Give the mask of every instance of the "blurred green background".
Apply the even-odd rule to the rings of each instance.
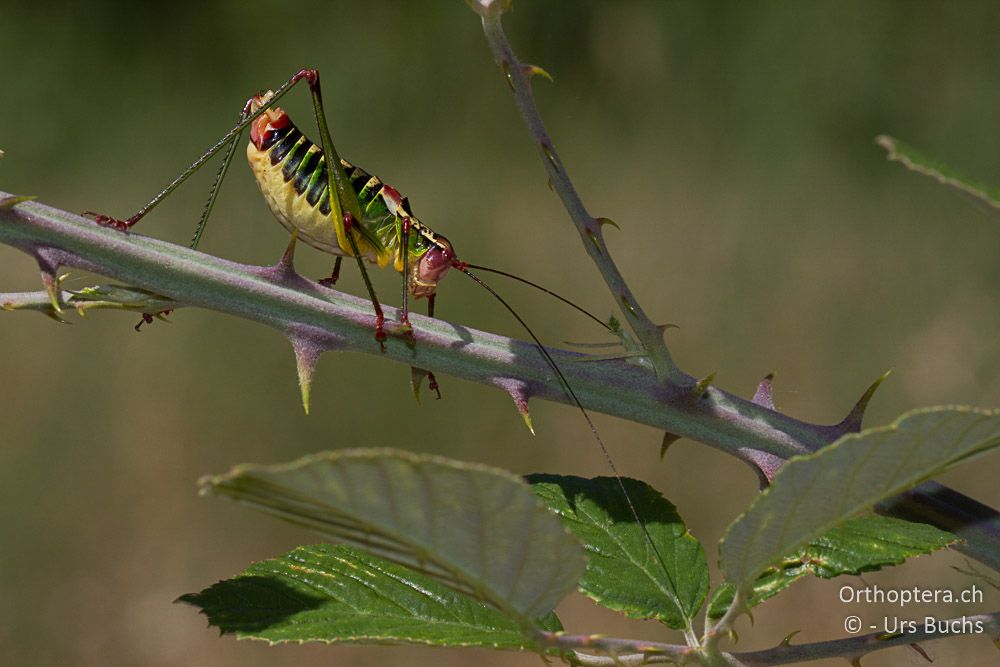
[[[911,407],[944,403],[1000,406],[1000,220],[962,197],[886,161],[873,136],[891,132],[988,183],[1000,184],[1000,48],[1000,12],[995,2],[516,2],[505,26],[518,54],[554,74],[555,85],[540,80],[535,91],[554,140],[592,213],[617,220],[608,241],[644,307],[656,320],[677,323],[668,340],[681,367],[696,376],[716,371],[720,387],[749,396],[764,373],[776,371],[776,403],[791,416],[822,422],[839,421],[870,381],[890,367],[895,373],[874,400],[867,424],[885,423]],[[196,497],[195,479],[242,462],[279,462],[322,449],[388,445],[495,464],[517,472],[607,473],[580,415],[564,406],[532,405],[537,437],[528,435],[506,395],[442,376],[444,400],[414,403],[406,368],[369,355],[325,355],[313,387],[313,415],[302,415],[290,346],[274,331],[213,313],[184,310],[135,334],[135,316],[101,312],[67,327],[30,313],[0,317],[0,502],[0,665],[537,664],[534,656],[481,651],[267,645],[218,637],[192,609],[171,601],[314,537],[228,502]],[[554,197],[473,14],[460,1],[273,3],[220,0],[196,5],[125,3],[5,3],[0,15],[0,60],[3,64],[0,187],[67,209],[127,216],[228,129],[249,94],[276,86],[303,65],[320,68],[338,150],[408,195],[417,215],[453,241],[461,257],[528,276],[604,314],[613,306]],[[659,463],[659,432],[598,415],[597,421],[622,473],[644,478],[672,498],[715,562],[715,543],[756,491],[755,478],[742,464],[699,444],[683,440]],[[741,648],[762,648],[801,628],[797,642],[841,637],[845,614],[951,617],[999,608],[1000,594],[975,607],[851,608],[837,601],[838,582],[805,582],[758,610],[754,629],[740,624]],[[230,174],[201,249],[243,262],[273,262],[287,243],[239,158]],[[495,281],[548,342],[600,339],[592,324],[531,292]],[[440,290],[439,316],[483,329],[521,335],[504,311],[468,282],[452,278]],[[211,177],[206,172],[162,206],[137,231],[183,243],[190,237]],[[957,554],[940,554],[864,580],[886,586],[967,586],[972,580],[948,567],[965,562]],[[569,630],[679,640],[655,625],[626,622],[572,598],[559,609]],[[941,480],[983,501],[999,506],[996,456]],[[940,665],[992,664],[996,652],[984,637],[928,645]],[[38,289],[38,272],[29,257],[1,247],[0,291]],[[325,276],[329,259],[306,248],[298,256],[303,273]],[[285,107],[308,129],[309,96],[294,92]],[[865,665],[916,664],[916,654],[896,648]],[[391,303],[398,279],[385,272],[376,285]],[[348,270],[341,287],[361,294],[361,280]],[[70,286],[92,284],[96,278],[75,273]]]

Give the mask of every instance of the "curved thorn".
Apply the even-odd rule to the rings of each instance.
[[[313,342],[294,335],[289,336],[296,359],[297,372],[302,402],[305,414],[309,415],[312,379],[319,358],[323,351],[321,347]]]
[[[600,226],[608,225],[612,226],[620,231],[621,231],[621,227],[613,220],[609,218],[605,217],[599,217],[594,219]]]
[[[691,390],[691,395],[697,398],[701,398],[707,391],[716,377],[716,373],[713,372],[698,381]]]
[[[788,634],[783,639],[779,644],[779,646],[790,647],[791,645],[791,639],[802,630],[795,630]]]
[[[314,289],[317,283],[304,277],[297,272],[294,265],[294,256],[298,238],[298,230],[293,230],[289,242],[280,259],[273,265],[258,267],[251,267],[251,271],[256,275],[277,284],[301,290],[309,290]]]
[[[933,663],[934,661],[920,644],[916,643],[912,643],[908,646],[921,656],[929,663]]]
[[[62,277],[57,275],[57,267],[53,267],[39,262],[40,271],[42,282],[49,299],[53,312],[61,316],[63,312],[62,307],[62,302],[60,285]]]
[[[544,69],[536,65],[525,63],[521,65],[523,74],[530,79],[535,76],[540,76],[554,83],[553,77]]]
[[[24,202],[33,200],[37,198],[36,196],[14,196],[13,195],[0,198],[0,209],[7,209]]]
[[[428,371],[415,367],[411,367],[410,384],[415,399],[419,406],[420,402],[420,391],[423,380],[428,376]]]
[[[785,459],[765,451],[759,450],[748,449],[742,451],[746,461],[750,464],[752,468],[758,477],[760,490],[763,491],[771,482],[777,472],[785,462]]]
[[[292,275],[296,273],[294,267],[294,256],[298,235],[298,230],[297,228],[292,231],[287,247],[275,267],[277,273],[285,275]]]
[[[864,414],[871,399],[876,391],[883,382],[888,378],[892,371],[888,370],[871,384],[858,401],[850,412],[838,426],[838,429],[843,433],[848,433],[860,431]]]
[[[511,397],[526,426],[533,436],[535,433],[528,406],[528,401],[530,396],[529,387],[525,381],[507,378],[495,378],[493,384],[505,390]]]
[[[772,383],[775,375],[773,372],[766,375],[760,382],[750,402],[771,410],[776,410],[773,400],[772,391]]]
[[[664,432],[659,455],[660,460],[662,461],[670,446],[682,437],[669,432]]]
[[[535,434],[531,417],[527,407],[527,403],[526,402],[522,411],[519,405],[518,408],[525,424],[528,429],[532,435],[536,435]]]
[[[72,325],[73,323],[63,318],[58,314],[54,312],[46,312],[45,315],[57,322],[63,324]],[[83,317],[85,316],[81,311],[79,316]]]

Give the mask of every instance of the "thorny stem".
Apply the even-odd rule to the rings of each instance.
[[[662,336],[662,329],[649,319],[632,295],[603,242],[602,225],[589,214],[576,191],[540,117],[530,86],[530,73],[534,70],[520,61],[513,52],[501,25],[502,14],[510,8],[511,0],[466,0],[471,8],[480,15],[485,35],[495,59],[503,71],[520,113],[537,148],[554,189],[559,195],[582,239],[586,250],[597,266],[627,320],[638,336],[668,393],[678,399],[681,388],[695,386],[695,380],[675,366]],[[959,535],[965,542],[959,549],[996,569],[1000,569],[1000,513],[936,483],[928,482],[879,505],[876,510],[881,513],[929,523]],[[768,478],[790,454],[779,454],[772,449],[761,449],[747,439],[742,448],[729,452],[752,464],[758,472]],[[863,399],[852,414],[838,427],[844,427],[851,421],[850,430],[858,430],[867,399]],[[712,403],[728,395],[710,386],[701,398]],[[812,452],[824,445],[814,441],[786,432]],[[772,415],[779,415],[769,404],[758,404]],[[839,437],[828,429],[826,444]],[[667,428],[668,437],[682,434]],[[715,447],[710,440],[695,438]],[[715,415],[725,419],[722,412]]]
[[[860,419],[831,426],[810,425],[780,414],[757,401],[747,401],[705,384],[695,394],[689,390],[698,383],[674,364],[659,328],[643,312],[605,246],[601,222],[589,214],[574,187],[540,117],[530,89],[528,68],[515,57],[499,22],[509,0],[467,0],[482,17],[484,32],[513,92],[519,110],[538,149],[553,186],[570,215],[588,253],[597,266],[652,363],[657,377],[621,360],[594,360],[581,365],[582,354],[552,350],[584,407],[661,428],[673,435],[690,437],[759,465],[751,451],[771,457],[778,463],[794,455],[814,451],[860,426]],[[296,274],[290,265],[262,268],[228,262],[149,239],[98,228],[74,215],[34,204],[12,205],[18,199],[0,192],[0,240],[35,256],[48,284],[59,284],[54,275],[60,266],[74,266],[94,271],[163,295],[171,306],[198,305],[265,323],[282,331],[305,359],[331,349],[377,352],[371,346],[371,316],[363,301],[318,286]],[[386,355],[411,364],[506,388],[513,379],[528,389],[513,396],[520,407],[529,397],[568,402],[561,386],[529,346],[521,342],[414,315],[414,325],[422,331],[420,346],[388,344]],[[611,653],[611,659],[577,654],[580,664],[602,665],[662,662],[763,665],[863,653],[931,637],[862,637],[741,654],[720,653],[716,647],[742,609],[735,599],[727,614],[707,632],[702,648],[592,637],[550,636],[550,645],[568,649],[591,648]],[[931,522],[966,539],[962,552],[1000,570],[1000,514],[936,483],[927,483],[882,505],[882,513]],[[34,309],[56,317],[48,291],[23,294],[0,294],[0,307],[7,310]],[[87,307],[123,307],[118,304],[93,301]],[[635,656],[620,655],[627,650],[639,651]],[[996,625],[996,614],[984,618]]]
[[[718,656],[718,645],[721,639],[731,633],[736,620],[740,614],[746,612],[745,595],[742,591],[737,591],[731,603],[723,616],[711,628],[707,628],[702,648],[707,655],[714,658]],[[706,613],[706,624],[708,619]]]
[[[664,662],[679,664],[697,662],[697,649],[687,646],[640,640],[614,638],[597,635],[571,635],[560,633],[541,633],[542,648],[555,648],[565,652],[573,652],[575,661],[584,666],[623,665],[637,665]],[[595,651],[611,657],[592,655]]]
[[[627,321],[641,342],[661,382],[668,387],[692,386],[693,381],[674,364],[662,335],[662,328],[656,326],[645,314],[629,289],[603,241],[602,224],[588,212],[575,189],[548,133],[533,98],[529,76],[538,69],[522,63],[514,53],[502,28],[502,14],[510,8],[510,0],[468,0],[470,5],[481,17],[484,32],[495,60],[500,67],[514,96],[517,107],[538,150],[552,186],[561,199],[583,242],[585,249],[598,268]],[[910,519],[955,527],[962,523],[953,517],[946,519],[940,507],[947,507],[951,490],[931,482],[878,506],[880,512],[906,516]],[[702,656],[714,665],[728,662],[718,650],[718,641],[730,631],[735,620],[745,609],[738,594],[724,616],[705,632]],[[973,509],[992,526],[992,536],[985,539],[996,546],[1000,528],[1000,517],[996,512],[964,497],[968,502],[949,507],[961,514]],[[760,472],[768,479],[787,457],[753,453],[749,444],[743,452],[745,460],[754,461]],[[855,428],[860,428],[860,417],[867,399],[862,400]],[[766,407],[771,408],[768,385]],[[928,506],[931,498],[935,500],[933,510]],[[703,381],[706,387],[711,384],[711,377]],[[991,557],[995,568],[999,559]],[[667,430],[667,438],[674,433]]]
[[[641,342],[661,381],[677,386],[692,386],[693,380],[676,366],[663,339],[663,329],[655,324],[643,311],[611,256],[603,238],[603,224],[588,212],[576,190],[542,120],[534,100],[526,67],[515,55],[502,28],[501,18],[505,3],[497,2],[474,2],[469,1],[482,18],[483,29],[494,57],[500,66],[513,93],[518,109],[539,152],[553,188],[562,201],[579,234],[585,249],[599,270],[623,315]]]
[[[60,266],[88,270],[167,298],[172,307],[188,305],[224,312],[274,327],[315,358],[332,349],[380,354],[371,334],[373,317],[369,301],[327,289],[296,274],[290,265],[265,268],[231,262],[159,240],[102,227],[83,217],[33,202],[3,205],[16,199],[0,191],[0,240],[35,257],[50,283]],[[587,355],[549,348],[584,407],[694,439],[747,461],[747,449],[785,459],[821,448],[852,429],[848,423],[826,426],[804,422],[711,386],[701,396],[675,387],[664,387],[648,369],[624,360],[596,360],[580,363]],[[413,313],[410,319],[421,343],[411,348],[404,339],[390,335],[384,356],[406,364],[506,389],[520,406],[532,398],[568,403],[566,392],[532,344]],[[943,486],[928,482],[894,498],[878,510],[886,514],[929,523],[954,533],[964,540],[956,549],[1000,571],[1000,513]],[[395,309],[386,308],[388,319],[399,319]],[[37,295],[37,309],[47,312]],[[24,295],[4,295],[4,300]]]
[[[267,324],[291,336],[306,327],[328,350],[333,348],[372,353],[379,351],[371,336],[371,303],[323,287],[296,274],[266,273],[263,268],[232,262],[141,235],[101,227],[77,215],[30,201],[0,209],[0,241],[34,255],[47,275],[62,267],[82,268],[171,299],[179,305],[200,306]],[[552,348],[551,352],[585,407],[700,440],[735,455],[748,446],[783,457],[811,452],[839,437],[837,427],[818,426],[797,420],[712,387],[700,396],[674,388],[664,388],[643,366],[613,359],[580,362],[586,355]],[[387,357],[495,386],[505,379],[521,381],[526,387],[523,399],[538,398],[566,403],[569,398],[533,345],[416,314],[410,316],[422,342],[412,349],[394,336],[387,343]],[[393,309],[387,309],[390,319],[397,317]],[[11,197],[0,193],[0,204]]]
[[[884,633],[873,633],[861,636],[797,645],[791,645],[784,642],[775,647],[766,650],[732,654],[744,667],[761,667],[796,663],[811,660],[839,657],[851,660],[882,649],[953,637],[959,633],[937,632],[927,632],[923,625],[918,625],[918,630],[911,633],[888,635]],[[969,623],[982,625],[984,634],[995,639],[1000,628],[1000,612],[963,617],[936,622],[945,627],[962,627]]]
[[[919,624],[919,629],[911,633],[891,635],[876,633],[827,641],[792,645],[788,639],[769,649],[749,652],[718,652],[721,664],[738,665],[745,667],[761,667],[796,663],[837,657],[854,660],[879,650],[947,638],[970,633],[930,632]],[[676,664],[704,663],[704,656],[696,649],[680,645],[588,635],[564,635],[552,633],[544,635],[545,645],[573,652],[579,664],[589,667],[608,667],[667,663]],[[1000,629],[1000,612],[938,621],[935,627],[983,628],[981,634],[996,637]],[[599,656],[579,651],[598,651],[608,655]]]

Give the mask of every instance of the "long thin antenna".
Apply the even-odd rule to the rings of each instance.
[[[582,313],[596,322],[610,332],[615,333],[609,324],[570,300],[549,289],[531,281],[511,273],[485,266],[466,263],[467,267],[504,276],[521,282],[550,295],[563,302]]]
[[[617,469],[609,452],[588,412],[584,407],[559,367],[533,331],[512,307],[493,289],[486,283],[467,269],[468,264],[456,265],[455,267],[493,295],[513,316],[521,325],[533,340],[538,350],[558,378],[568,394],[586,421],[603,453],[609,468],[612,472],[631,513],[641,528],[647,542],[660,564],[665,574],[669,577],[669,572],[663,559],[652,540],[645,523],[640,516],[626,489],[621,476]]]
[[[200,219],[189,245],[190,249],[196,249],[203,234],[223,181],[239,145],[242,132],[236,134],[231,143],[218,170],[217,174],[210,191]],[[247,115],[245,111],[240,116],[239,123]]]

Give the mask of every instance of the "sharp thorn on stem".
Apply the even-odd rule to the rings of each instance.
[[[420,405],[420,389],[424,378],[428,378],[428,389],[436,393],[436,400],[441,400],[441,395],[439,385],[433,373],[425,369],[415,367],[411,367],[411,386],[416,402]]]
[[[766,375],[760,382],[750,402],[771,410],[776,410],[773,400],[772,387],[772,383],[775,376],[773,372]]]
[[[779,644],[779,646],[790,647],[792,638],[802,630],[795,630],[785,636]]]
[[[692,388],[690,394],[696,398],[703,398],[714,380],[716,376],[715,371],[699,380]]]
[[[43,285],[48,296],[50,304],[54,313],[60,316],[63,314],[61,290],[60,285],[64,276],[58,276],[58,267],[39,257],[37,260]]]
[[[926,651],[920,644],[916,643],[912,643],[908,646],[917,653],[929,663],[933,663],[934,661]]]
[[[530,79],[535,76],[540,76],[552,82],[555,82],[551,74],[541,67],[533,64],[524,63],[521,67],[523,74]]]
[[[322,347],[311,341],[291,334],[289,338],[295,355],[298,380],[304,412],[308,415],[310,410],[311,386],[314,373],[319,358],[323,351]]]
[[[429,374],[425,369],[410,366],[410,385],[414,398],[418,405],[421,403],[420,396],[420,391],[424,378]]]
[[[535,433],[529,410],[528,403],[530,396],[528,385],[524,381],[508,378],[495,378],[493,384],[505,390],[511,397],[526,426],[533,436]]]
[[[36,199],[36,196],[16,196],[13,195],[0,198],[0,209],[8,209],[26,201],[30,201]]]
[[[669,432],[665,432],[661,444],[659,455],[660,460],[663,460],[670,446],[682,437]]]
[[[860,432],[864,415],[869,403],[879,386],[888,378],[892,371],[890,369],[873,382],[864,393],[843,421],[837,425],[837,429],[841,434]]]

